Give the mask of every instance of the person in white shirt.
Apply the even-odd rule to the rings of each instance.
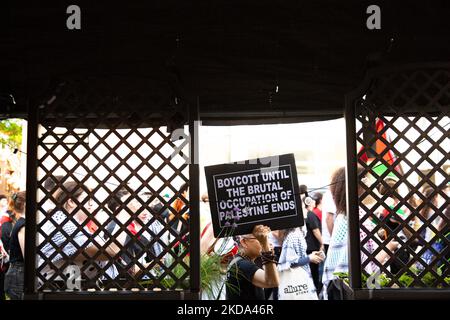
[[[322,238],[325,250],[325,254],[327,254],[328,249],[334,225],[334,221],[336,217],[336,207],[330,190],[327,190],[323,196],[322,203]]]

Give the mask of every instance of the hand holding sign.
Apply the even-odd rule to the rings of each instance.
[[[253,235],[260,243],[263,247],[268,246],[269,244],[269,242],[268,237],[271,231],[271,230],[269,227],[261,225],[258,225],[254,227],[253,231]]]
[[[244,161],[245,163],[227,164],[205,167],[205,173],[207,182],[214,233],[214,237],[224,237],[251,233],[254,226],[263,224],[274,230],[291,228],[303,225],[303,218],[294,155],[286,154],[277,157],[277,163],[274,167],[264,158]]]

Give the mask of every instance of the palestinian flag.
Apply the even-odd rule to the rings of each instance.
[[[373,130],[369,129],[363,132],[363,140],[369,142],[373,143],[370,146],[366,145],[362,145],[358,153],[359,159],[367,164],[371,164],[371,168],[374,173],[379,176],[385,173],[388,169],[387,164],[392,166],[396,158],[391,150],[385,151],[388,147],[384,141],[389,142],[386,131],[382,132],[385,126],[384,122],[378,118],[375,124],[375,133]],[[396,180],[399,178],[394,172],[389,172],[387,176]],[[398,166],[394,169],[400,174],[402,174],[401,166]],[[377,155],[380,155],[383,154],[382,159],[385,161],[381,162],[377,159]]]

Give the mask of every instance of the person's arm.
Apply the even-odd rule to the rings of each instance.
[[[1,226],[1,239],[3,243],[4,247],[7,252],[9,251],[10,242],[10,238],[12,230],[12,223],[8,222],[7,223],[3,223]]]
[[[386,263],[389,259],[391,256],[384,250],[382,250],[377,254],[376,259],[376,260],[382,264]],[[394,252],[398,249],[400,243],[395,240],[391,240],[386,246],[386,247],[389,251]]]
[[[183,207],[184,202],[182,202],[182,200],[178,198],[174,201],[172,208],[175,210],[176,214],[171,211],[169,213],[168,222],[172,221],[179,213]]]
[[[333,213],[327,212],[326,215],[326,225],[328,229],[330,235],[331,237],[332,233],[334,226],[334,215]]]
[[[304,257],[299,258],[299,260],[295,263],[291,264],[291,268],[295,268],[301,266],[303,266],[310,263],[316,264],[320,264],[324,260],[321,256],[318,251],[315,251],[310,254]]]
[[[111,258],[115,258],[120,252],[120,250],[116,244],[110,244],[105,250],[105,254],[101,254],[95,259],[102,261],[107,261],[111,259]],[[98,247],[94,245],[92,245],[85,249],[85,253],[90,257],[94,256],[100,251]]]
[[[105,248],[106,255],[102,255],[97,259],[104,260],[108,260],[111,258],[107,256],[108,255],[114,257],[121,253],[121,248],[123,248],[125,244],[127,234],[126,231],[120,229],[119,225],[115,225],[115,226],[110,232],[109,238],[113,240],[109,245],[105,247],[107,241],[100,237],[95,238],[96,241],[100,246]],[[116,218],[124,225],[129,221],[130,215],[126,210],[121,210]],[[94,249],[91,249],[90,252],[87,251],[88,254],[97,253],[98,249],[94,247]]]
[[[312,254],[311,254],[304,257],[299,258],[299,259],[296,263],[292,263],[291,266],[291,268],[295,268],[301,266],[303,266],[312,262],[311,259],[313,257]]]
[[[18,234],[18,238],[20,247],[22,252],[22,255],[25,259],[25,227],[23,227],[19,230]]]
[[[412,232],[410,232],[408,228],[405,226],[403,229],[403,231],[408,241],[412,236]]]
[[[119,252],[109,247],[106,248],[105,253],[107,254],[101,254],[97,256],[95,255],[100,251],[98,247],[95,245],[91,245],[84,249],[84,251],[85,255],[81,254],[80,254],[76,257],[75,261],[84,260],[82,261],[86,260],[86,254],[88,257],[92,257],[96,256],[96,257],[95,259],[101,261],[107,261],[116,256]]]
[[[214,236],[212,224],[209,224],[205,227],[206,229],[201,237],[200,242],[200,253],[203,254],[207,254],[212,245],[213,245],[216,238]]]
[[[9,260],[9,256],[7,252],[4,247],[3,243],[2,242],[0,238],[0,257],[3,259],[8,258]]]
[[[320,247],[320,250],[324,251],[324,248],[321,230],[321,222],[320,220],[314,212],[310,211],[307,216],[307,226],[319,243]]]
[[[255,273],[252,280],[253,285],[262,288],[271,288],[278,287],[279,283],[279,277],[277,268],[275,262],[268,262],[263,266],[264,270],[258,269]],[[254,227],[253,235],[257,238],[261,245],[263,253],[270,251],[270,245],[268,239],[268,235],[270,232],[270,228],[260,225]]]
[[[317,228],[313,230],[312,231],[313,234],[320,244],[320,249],[323,250],[324,248],[322,236],[321,232],[319,228]]]
[[[114,242],[105,247],[106,242],[105,240],[98,236],[95,239],[95,243],[92,243],[84,249],[84,252],[87,256],[92,257],[96,255],[100,250],[100,248],[106,247],[105,248],[105,252],[99,255],[96,259],[102,261],[108,261],[112,258],[114,258],[120,254],[121,248]],[[126,232],[122,231],[119,236],[115,240],[123,246],[125,242]],[[84,260],[87,258],[82,254],[77,256],[76,260]],[[117,231],[115,234],[111,235],[111,239],[112,238],[116,237]]]
[[[103,254],[98,257],[99,260],[110,260],[112,256],[114,258],[115,257],[120,253],[121,249],[114,241],[105,248],[105,255]],[[123,246],[125,242],[126,236],[126,232],[122,231],[118,237],[115,240]],[[94,254],[100,250],[95,246],[91,246],[88,248],[92,250],[90,252],[86,251],[89,255],[93,251]],[[98,237],[96,239],[97,243],[101,246],[105,246],[106,242],[102,239]],[[90,248],[94,248],[94,250],[93,250]]]

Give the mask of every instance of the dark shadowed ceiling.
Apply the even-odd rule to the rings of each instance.
[[[428,61],[448,61],[450,56],[450,1],[337,1],[269,0],[125,1],[23,1],[11,1],[1,13],[0,73],[1,117],[26,116],[27,106],[36,107],[51,96],[54,88],[61,84],[82,83],[100,95],[114,95],[130,108],[154,108],[177,103],[199,106],[201,119],[206,123],[246,123],[249,119],[261,123],[272,123],[280,121],[303,121],[334,118],[342,114],[344,95],[360,84],[367,69],[371,67]],[[66,7],[74,3],[81,7],[82,30],[69,32],[66,27]],[[367,30],[366,25],[366,9],[369,4],[378,4],[381,8],[381,30]],[[8,103],[8,94],[13,94],[16,104]]]

